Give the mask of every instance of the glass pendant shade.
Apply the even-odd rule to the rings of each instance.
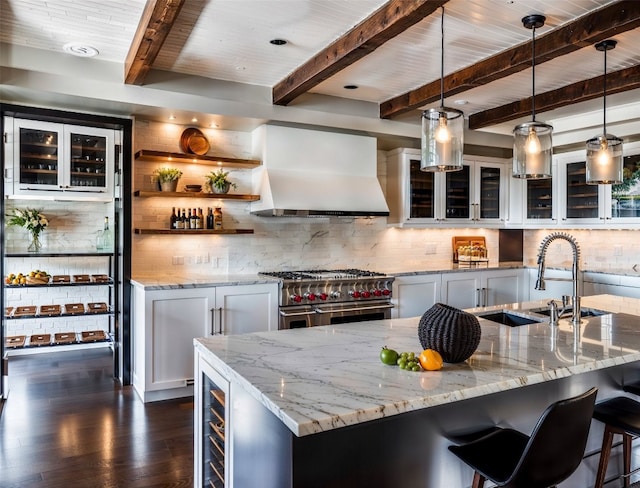
[[[597,136],[587,141],[586,158],[586,180],[587,184],[618,184],[623,182],[623,140],[611,134]]]
[[[603,133],[586,141],[586,184],[619,184],[623,182],[623,140],[606,132],[606,82],[607,66],[606,61],[607,59],[606,52],[615,48],[617,41],[610,39],[599,42],[595,46],[596,49],[604,53],[603,99]]]
[[[437,172],[456,171],[463,168],[463,152],[464,118],[463,112],[452,108],[441,107],[424,111],[422,117],[422,125],[421,146],[422,150],[420,170]]]
[[[513,132],[514,136],[513,157],[513,177],[517,178],[534,179],[552,178],[552,126],[541,122],[531,121],[516,126]]]

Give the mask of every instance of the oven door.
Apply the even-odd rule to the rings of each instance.
[[[297,306],[288,306],[279,308],[279,329],[289,329],[310,327],[314,325],[316,313],[313,307],[308,305],[301,305]]]
[[[315,307],[316,316],[314,325],[318,326],[323,325],[328,325],[386,319],[391,318],[391,309],[395,306],[386,300],[379,301],[355,302],[336,304],[322,304]]]

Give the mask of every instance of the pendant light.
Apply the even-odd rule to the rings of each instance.
[[[606,126],[606,97],[607,51],[615,48],[617,41],[613,40],[605,40],[596,44],[595,47],[598,51],[604,52],[603,100],[603,130],[602,134],[590,139],[586,143],[587,154],[586,167],[586,184],[617,184],[622,183],[623,177],[623,168],[622,139],[607,133]]]
[[[543,15],[530,15],[521,19],[525,28],[532,29],[532,121],[523,123],[516,126],[513,131],[514,136],[513,163],[513,178],[537,179],[551,178],[552,158],[552,126],[543,122],[537,122],[535,114],[535,29],[543,26],[546,19]]]
[[[461,170],[463,166],[464,113],[462,111],[444,106],[444,7],[441,7],[442,11],[441,24],[441,87],[440,108],[425,110],[422,115],[421,160],[421,170],[428,172],[444,172]]]

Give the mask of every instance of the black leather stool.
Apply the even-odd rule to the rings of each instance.
[[[547,408],[539,419],[530,436],[513,429],[499,429],[478,439],[459,446],[448,446],[450,450],[464,462],[475,470],[472,488],[483,488],[484,482],[488,479],[500,487],[519,488],[550,488],[568,478],[581,463],[586,445],[597,392],[596,387],[578,396],[556,402]]]
[[[621,434],[623,438],[623,462],[624,478],[624,487],[628,487],[630,482],[629,477],[631,470],[631,443],[633,437],[640,435],[640,402],[626,397],[615,397],[599,403],[595,406],[593,418],[605,424],[600,461],[596,478],[595,488],[602,488],[611,451],[614,434]]]

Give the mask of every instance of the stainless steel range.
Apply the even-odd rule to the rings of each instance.
[[[339,270],[316,270],[281,272],[266,272],[262,274],[282,279],[279,308],[279,329],[300,328],[390,318],[393,305],[391,301],[392,285],[394,278],[384,274],[356,269],[341,269]]]

